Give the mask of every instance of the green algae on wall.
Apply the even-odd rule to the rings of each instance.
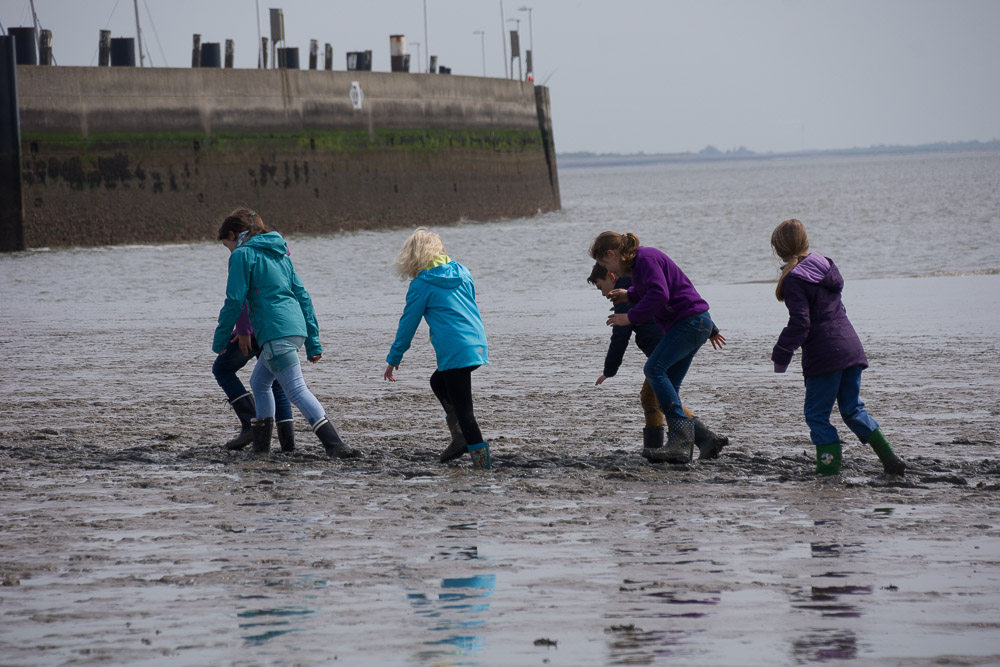
[[[41,144],[54,144],[63,149],[72,145],[84,155],[126,145],[131,152],[174,150],[186,144],[194,150],[264,149],[293,146],[302,149],[330,150],[343,153],[374,148],[393,148],[412,151],[436,151],[446,148],[488,148],[500,151],[513,151],[539,148],[543,142],[541,132],[536,130],[400,130],[378,129],[370,132],[365,130],[326,130],[270,132],[254,131],[225,131],[209,134],[190,132],[100,133],[87,136],[65,133],[26,132],[22,134],[22,144],[28,148],[27,155],[37,152]]]

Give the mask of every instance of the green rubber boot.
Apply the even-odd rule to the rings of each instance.
[[[882,463],[885,473],[893,475],[905,475],[905,464],[895,453],[889,442],[880,428],[872,432],[868,437],[867,442],[872,448]]]
[[[816,445],[816,474],[825,477],[838,475],[840,471],[842,456],[841,446],[839,442],[835,444]]]

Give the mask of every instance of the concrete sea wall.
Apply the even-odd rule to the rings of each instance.
[[[279,70],[91,68],[18,66],[24,247],[184,241],[213,238],[223,215],[236,206],[254,207],[269,225],[283,232],[319,233],[341,230],[523,216],[559,208],[560,201],[547,88],[510,80],[441,75]],[[352,82],[357,82],[364,96],[359,109],[351,101]]]

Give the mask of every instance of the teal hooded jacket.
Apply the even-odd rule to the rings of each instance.
[[[232,335],[233,329],[245,302],[257,342],[261,345],[274,339],[292,336],[304,336],[307,358],[322,353],[322,347],[319,341],[319,328],[310,297],[294,268],[285,242],[278,231],[255,235],[232,251],[229,261],[225,303],[220,312],[212,350],[218,354],[223,351]]]
[[[475,300],[475,286],[471,274],[464,266],[443,256],[439,256],[428,269],[423,270],[410,282],[403,313],[399,321],[396,336],[386,360],[391,366],[398,366],[409,347],[421,319],[426,319],[430,332],[430,338],[436,354],[437,369],[441,371],[489,364],[486,336],[479,310]]]

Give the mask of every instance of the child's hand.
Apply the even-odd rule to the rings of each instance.
[[[774,373],[783,373],[787,370],[788,364],[779,364],[776,362],[774,362]]]
[[[607,298],[614,303],[619,303],[628,301],[628,293],[626,289],[617,288],[609,291],[607,295]]]
[[[309,362],[314,363],[318,362],[322,357],[322,353],[319,354],[311,356],[309,356],[308,359]]]
[[[601,375],[597,380],[595,383],[595,386],[601,385],[607,378],[607,376],[605,375]]]
[[[618,314],[614,314],[608,317],[606,324],[609,326],[628,326],[632,324],[628,317],[627,313],[620,313]]]
[[[395,382],[396,380],[393,373],[394,370],[398,369],[398,367],[393,367],[390,363],[386,368],[383,375],[384,379],[388,381]]]
[[[717,333],[719,334],[711,335],[709,339],[714,349],[722,349],[727,342],[725,337],[721,333]]]
[[[238,344],[240,350],[244,356],[250,356],[251,352],[251,335],[247,334],[238,334],[234,337],[236,337]]]

